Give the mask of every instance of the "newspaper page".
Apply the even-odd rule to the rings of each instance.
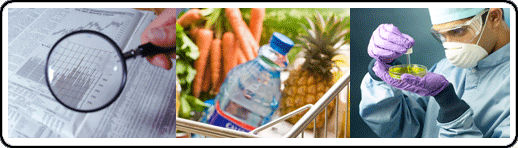
[[[140,35],[145,27],[156,17],[152,12],[142,11],[131,9],[91,9],[73,8],[69,9],[55,8],[46,9],[8,8],[8,15],[8,134],[8,138],[71,137],[115,137],[119,138],[126,137],[175,137],[175,100],[174,96],[175,70],[166,70],[149,64],[145,58],[131,59],[127,61],[128,75],[125,87],[120,96],[113,104],[103,110],[91,113],[79,113],[68,109],[57,102],[48,89],[44,75],[45,62],[49,51],[52,46],[59,38],[72,31],[86,29],[102,32],[111,38],[126,51],[132,48],[136,48],[140,43]]]

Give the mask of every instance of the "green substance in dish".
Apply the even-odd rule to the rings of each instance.
[[[416,64],[411,64],[411,66],[408,66],[408,64],[403,64],[401,65],[396,65],[389,68],[389,73],[392,78],[397,79],[399,80],[402,74],[406,73],[409,74],[416,76],[421,77],[425,76],[427,73],[427,69],[425,66]]]

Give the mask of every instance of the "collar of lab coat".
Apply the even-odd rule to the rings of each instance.
[[[509,61],[510,59],[510,45],[508,42],[508,44],[502,47],[498,50],[489,55],[485,58],[481,60],[477,63],[477,67],[480,68],[489,67],[493,67],[506,61]]]

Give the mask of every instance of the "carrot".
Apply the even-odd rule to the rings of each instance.
[[[234,67],[237,65],[245,63],[250,60],[252,59],[247,59],[247,58],[240,48],[241,47],[237,46],[234,54],[234,60],[237,62],[233,65],[231,66]]]
[[[189,33],[191,37],[191,38],[195,43],[196,41],[197,36],[196,38],[196,36],[198,33],[200,29],[200,28],[196,26],[192,26],[192,27],[189,31]]]
[[[235,51],[233,55],[234,61],[235,61],[237,62],[233,64],[235,65],[230,65],[232,68],[236,66],[237,65],[241,64],[242,59],[244,58],[246,61],[246,57],[242,52],[241,48],[239,44],[236,44],[234,48],[235,48]],[[237,42],[239,39],[237,39],[237,37],[235,42]]]
[[[260,41],[261,34],[262,30],[263,21],[265,14],[265,8],[251,8],[250,16],[250,20],[249,25],[252,35],[253,35],[256,42],[259,43]]]
[[[234,56],[236,48],[235,48],[237,44],[235,41],[236,41],[234,34],[230,32],[227,32],[223,34],[222,41],[223,62],[223,75],[222,77],[224,81],[224,77],[225,79],[227,73],[233,68],[233,65],[236,65],[237,61],[235,60],[235,56]]]
[[[199,57],[194,63],[194,67],[197,72],[195,78],[193,82],[193,94],[195,97],[199,97],[200,92],[201,94],[205,70],[205,69],[210,66],[206,66],[209,56],[209,52],[210,48],[213,38],[213,31],[212,31],[208,29],[200,29],[198,32],[196,36],[196,40],[195,42],[199,49]]]
[[[243,54],[248,59],[252,59],[256,56],[255,55],[251,46],[247,43],[243,43],[239,37],[238,36],[238,41],[236,41],[239,46],[239,48],[238,48]]]
[[[241,48],[241,49],[247,58],[248,59],[253,59],[255,56],[254,52],[259,49],[258,45],[246,24],[243,20],[239,8],[225,8],[226,15],[231,26],[233,31],[234,31],[235,35],[238,39],[238,43],[240,44]]]
[[[203,76],[202,85],[202,92],[209,92],[209,91],[211,87],[211,69],[210,65],[208,65],[203,72],[204,72]],[[205,61],[208,62],[210,61]]]
[[[190,9],[183,15],[179,18],[177,22],[183,27],[185,28],[186,27],[200,19],[201,19],[200,9]]]
[[[241,50],[237,50],[236,52],[236,56],[238,61],[238,65],[239,64],[245,63],[250,60],[246,59],[246,57],[242,52]]]
[[[216,39],[213,40],[211,46],[211,52],[210,56],[211,60],[210,59],[211,69],[211,77],[213,92],[217,92],[219,90],[219,86],[221,85],[219,81],[220,80],[219,76],[220,77],[222,63],[221,60],[222,62],[221,56],[222,58],[221,51],[221,39],[216,38]]]

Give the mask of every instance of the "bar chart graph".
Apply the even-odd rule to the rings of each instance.
[[[60,46],[53,51],[51,60],[53,64],[51,65],[52,69],[52,79],[51,86],[55,94],[59,98],[66,104],[70,106],[79,106],[84,103],[93,104],[89,101],[85,102],[87,95],[93,90],[92,87],[100,80],[103,75],[102,70],[103,64],[112,52],[104,50],[91,48],[80,44],[68,41],[64,43],[60,44]]]

